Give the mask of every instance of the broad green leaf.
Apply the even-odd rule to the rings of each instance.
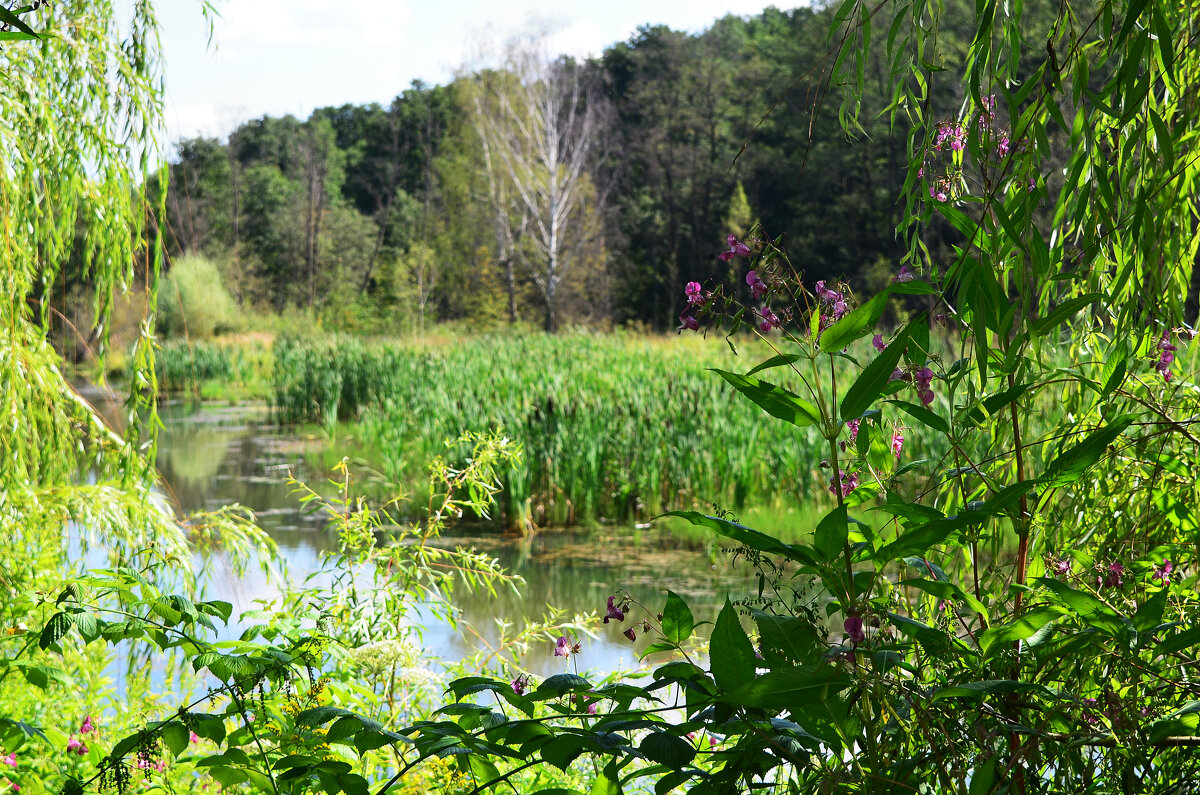
[[[675,770],[679,769],[690,763],[696,755],[696,749],[687,741],[671,733],[659,731],[647,734],[638,745],[638,750],[651,760],[657,762]]]
[[[819,346],[823,352],[829,353],[841,350],[874,327],[882,315],[887,303],[889,292],[885,290],[873,296],[870,300],[858,307],[830,326],[821,334]]]
[[[583,690],[590,690],[591,686],[587,679],[571,673],[562,673],[547,678],[538,685],[536,692],[541,693],[551,693],[556,696],[560,696],[566,693]]]
[[[814,405],[786,389],[756,378],[718,369],[713,369],[737,390],[756,404],[770,415],[800,427],[811,425],[819,421],[819,411]]]
[[[669,590],[661,624],[664,637],[671,643],[681,644],[687,640],[692,633],[694,626],[693,615],[685,601],[672,591]]]
[[[946,420],[926,407],[909,402],[897,400],[889,400],[888,403],[896,406],[921,423],[942,433],[949,433],[949,426]]]
[[[1060,304],[1044,318],[1033,324],[1032,331],[1035,335],[1044,335],[1072,317],[1081,309],[1101,299],[1103,295],[1097,292],[1093,292],[1066,301]]]
[[[841,417],[843,421],[860,417],[883,392],[904,353],[914,327],[926,323],[926,318],[924,313],[910,322],[884,350],[880,352],[862,371],[844,395],[840,405]]]
[[[190,742],[190,731],[184,724],[177,722],[171,722],[162,728],[162,737],[166,745],[170,750],[173,755],[178,756],[184,752],[188,747]]]
[[[756,659],[753,647],[741,625],[736,610],[727,598],[725,604],[719,615],[712,631],[711,642],[710,665],[713,676],[719,687],[728,692],[743,686],[755,677]]]
[[[843,504],[836,507],[822,518],[816,528],[815,535],[814,549],[826,562],[834,560],[838,556],[842,554],[848,539],[848,525],[846,508]]]
[[[1057,606],[1043,605],[1028,610],[1015,619],[1005,624],[994,626],[985,631],[980,638],[980,646],[985,655],[993,648],[1029,638],[1051,622],[1062,617],[1066,612]]]
[[[1037,583],[1054,593],[1062,604],[1073,611],[1087,624],[1114,636],[1126,634],[1130,626],[1128,620],[1114,609],[1096,597],[1088,593],[1074,589],[1062,581],[1052,578],[1040,578]]]
[[[729,700],[748,707],[793,709],[825,698],[848,687],[852,682],[841,670],[829,665],[815,666],[796,666],[755,676],[727,694]]]

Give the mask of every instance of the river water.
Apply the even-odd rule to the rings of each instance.
[[[519,595],[501,589],[496,595],[457,589],[452,600],[462,618],[491,642],[498,638],[497,619],[518,625],[543,618],[549,604],[575,615],[602,611],[608,596],[622,589],[657,613],[669,588],[689,601],[697,621],[712,620],[726,597],[747,594],[757,579],[744,563],[734,567],[725,553],[671,548],[642,528],[604,527],[587,530],[544,530],[527,542],[504,536],[477,523],[463,523],[445,541],[491,554],[527,582]],[[165,486],[181,513],[213,509],[236,502],[253,510],[260,524],[276,542],[289,579],[297,583],[320,568],[322,554],[333,551],[335,540],[320,513],[305,512],[287,484],[288,472],[314,485],[327,477],[307,464],[308,454],[326,444],[324,438],[302,438],[292,429],[273,426],[264,406],[186,408],[166,405],[162,410],[164,428],[159,437],[159,467]],[[600,673],[637,670],[644,639],[631,644],[621,633],[630,623],[604,625],[596,638],[582,637],[583,650],[576,661],[580,668]],[[280,585],[255,569],[240,578],[218,562],[205,572],[208,596],[233,602],[235,615],[257,607],[256,601],[277,599]],[[422,649],[431,662],[460,660],[481,648],[473,632],[430,616],[418,617]],[[522,666],[542,676],[564,671],[564,661],[553,657],[553,640],[533,644]]]

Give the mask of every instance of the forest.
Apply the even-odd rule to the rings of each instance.
[[[744,237],[758,223],[813,280],[846,278],[863,290],[878,290],[905,247],[894,231],[898,193],[907,176],[907,129],[885,114],[884,62],[867,63],[859,127],[846,131],[830,108],[822,58],[833,9],[769,9],[754,17],[727,16],[696,35],[648,25],[587,63],[547,57],[534,35],[500,45],[488,68],[467,72],[445,86],[411,85],[390,103],[319,108],[306,119],[264,117],[242,123],[223,141],[202,138],[178,141],[169,174],[164,230],[172,263],[188,253],[209,258],[235,303],[280,312],[300,308],[320,317],[327,329],[384,333],[408,332],[437,321],[460,321],[482,330],[518,320],[543,329],[571,323],[605,327],[634,323],[660,332],[678,327],[679,299],[686,281],[728,277],[726,264],[716,258],[729,233]],[[562,231],[551,252],[539,225],[554,196],[534,196],[545,163],[531,147],[562,134],[562,154],[574,159],[562,187]],[[962,86],[942,80],[931,85],[932,114],[951,117],[963,101]],[[950,52],[967,46],[969,30],[946,25],[941,33]],[[522,91],[539,69],[554,77],[545,89],[560,95]],[[161,302],[165,331],[181,328],[171,300]],[[540,127],[514,132],[515,120],[537,109]],[[966,4],[960,4],[944,18],[969,20]]]
[[[153,1],[0,4],[0,269],[7,291],[0,314],[0,789],[23,793],[636,794],[1028,795],[1057,793],[1185,795],[1200,781],[1200,478],[1197,312],[1200,307],[1200,9],[1194,0],[1097,0],[1032,3],[846,0],[719,20],[695,35],[651,25],[585,62],[559,56],[534,34],[496,45],[445,86],[410,85],[389,104],[319,108],[307,119],[260,117],[215,140],[161,141],[164,55]],[[197,25],[218,10],[198,2]]]

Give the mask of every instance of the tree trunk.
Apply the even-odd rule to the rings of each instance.
[[[515,292],[515,278],[513,261],[511,256],[505,256],[504,261],[505,276],[508,302],[508,319],[510,324],[515,324],[518,319]]]

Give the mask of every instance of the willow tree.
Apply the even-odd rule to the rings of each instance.
[[[153,326],[156,286],[162,262],[160,232],[148,219],[163,215],[164,193],[145,189],[163,154],[154,140],[162,112],[162,62],[152,4],[137,1],[126,21],[104,0],[64,0],[25,9],[18,28],[7,10],[0,15],[11,26],[0,54],[0,93],[0,277],[3,283],[0,323],[0,534],[7,546],[0,567],[5,596],[0,623],[12,629],[2,657],[5,674],[0,680],[0,717],[30,718],[13,712],[27,701],[28,683],[44,685],[45,673],[19,632],[24,624],[44,623],[52,609],[38,593],[59,585],[65,572],[81,563],[86,549],[94,566],[101,554],[118,565],[188,574],[192,549],[187,532],[155,489]],[[88,341],[103,357],[116,294],[135,290],[144,315],[131,354],[132,376],[122,419],[111,424],[77,392],[50,340],[61,328]],[[92,297],[92,329],[73,327],[56,308],[69,280],[84,282]],[[87,673],[105,660],[76,661],[76,689],[56,696],[84,705],[99,697],[87,688]],[[236,546],[256,534],[227,537]],[[25,681],[8,673],[23,671]]]

